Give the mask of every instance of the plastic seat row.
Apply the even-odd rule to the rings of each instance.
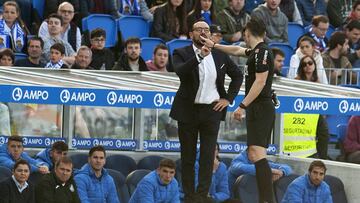
[[[240,199],[242,203],[249,203],[258,202],[258,192],[256,180],[256,177],[251,175],[245,175],[238,177],[233,187],[233,198]],[[330,187],[332,198],[334,203],[347,203],[347,200],[343,182],[339,178],[330,175],[326,175],[324,180]],[[292,174],[289,176],[283,177],[278,180],[274,182],[273,186],[275,194],[276,201],[279,203],[281,202],[290,183],[300,175]]]

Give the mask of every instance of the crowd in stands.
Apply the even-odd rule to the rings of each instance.
[[[119,185],[125,183],[118,183],[114,175],[122,172],[104,168],[107,159],[105,148],[99,145],[91,148],[87,156],[87,162],[78,168],[74,167],[75,162],[68,155],[68,146],[62,141],[54,142],[50,149],[44,149],[32,158],[24,150],[21,136],[10,136],[7,143],[1,146],[0,161],[0,167],[8,168],[12,175],[6,176],[2,175],[0,182],[0,202],[35,203],[51,202],[74,203],[95,203],[99,202],[116,203],[127,198],[121,196]],[[174,175],[179,172],[177,162],[161,157],[155,170],[147,172],[137,180],[136,186],[127,199],[130,203],[147,202],[161,202],[172,203],[181,202],[182,194],[181,180]],[[234,197],[235,190],[233,188],[235,180],[239,181],[245,176],[255,176],[255,166],[249,158],[246,149],[234,158],[228,167],[219,156],[219,145],[216,146],[212,180],[208,196],[215,202],[242,202]],[[324,180],[326,173],[326,165],[321,161],[316,160],[311,163],[307,173],[295,179],[289,185],[282,202],[320,202],[317,200],[328,203],[332,202],[332,196],[329,185]],[[274,162],[270,162],[274,183],[294,173],[289,165]],[[195,182],[197,186],[199,162],[195,166]],[[36,179],[29,180],[30,176],[37,173],[41,175]],[[130,173],[128,177],[134,174]]]

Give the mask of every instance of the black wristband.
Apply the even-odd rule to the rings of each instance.
[[[243,109],[244,109],[248,108],[242,103],[240,103],[239,107]]]
[[[215,41],[212,47],[214,49],[216,44]]]
[[[247,48],[245,51],[245,55],[248,56],[249,56],[251,51],[253,51],[251,49]]]

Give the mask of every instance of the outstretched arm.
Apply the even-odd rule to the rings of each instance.
[[[229,45],[224,45],[218,44],[214,42],[210,39],[205,38],[201,36],[200,36],[204,43],[204,45],[210,48],[214,48],[219,50],[227,54],[238,56],[246,56],[245,52],[247,48],[239,47],[241,46]]]

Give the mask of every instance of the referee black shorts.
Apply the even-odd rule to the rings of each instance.
[[[249,146],[253,145],[260,146],[267,148],[269,144],[274,124],[275,118],[275,110],[274,105],[271,100],[265,100],[263,101],[258,101],[251,104],[246,110],[246,114],[247,136],[247,145]]]

